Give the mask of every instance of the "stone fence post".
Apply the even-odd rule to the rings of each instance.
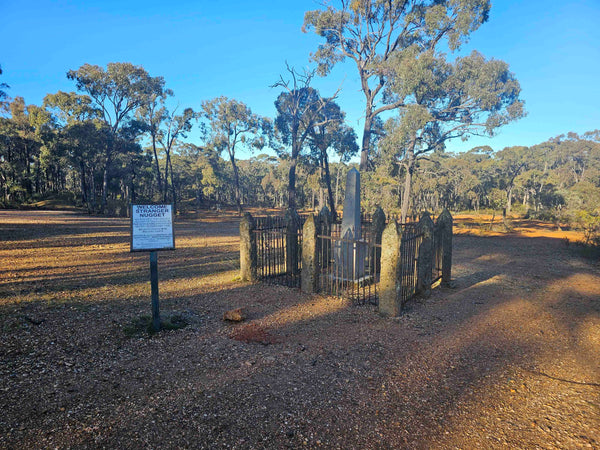
[[[417,293],[427,296],[430,294],[432,281],[433,251],[433,238],[434,224],[430,216],[427,212],[424,212],[419,222],[419,229],[423,234],[423,239],[418,251],[417,270],[417,284],[416,289]]]
[[[318,289],[319,274],[318,249],[318,244],[317,231],[319,227],[318,218],[316,222],[314,215],[310,214],[303,227],[302,256],[301,290],[307,293],[315,293]]]
[[[401,260],[400,255],[401,233],[401,229],[395,220],[392,220],[383,231],[382,238],[381,271],[380,278],[379,311],[382,315],[389,316],[398,316],[401,311],[401,291],[400,268]]]
[[[256,238],[254,233],[255,223],[253,218],[250,213],[246,212],[240,222],[240,276],[243,281],[256,281],[257,277],[257,255]]]
[[[442,283],[446,284],[450,283],[451,279],[452,253],[453,225],[453,219],[450,212],[445,208],[439,217],[437,222],[441,232],[442,246]]]
[[[295,209],[288,209],[285,215],[286,231],[286,271],[288,275],[294,275],[298,274],[299,251],[298,238],[298,233],[300,221],[300,218]]]

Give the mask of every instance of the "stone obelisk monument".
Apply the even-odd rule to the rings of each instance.
[[[364,276],[365,247],[358,242],[361,238],[361,219],[360,196],[360,174],[357,170],[353,168],[347,174],[341,233],[341,237],[345,240],[350,240],[355,242],[341,242],[336,246],[335,261],[337,266],[335,272],[337,277],[346,280],[351,280],[358,281]]]

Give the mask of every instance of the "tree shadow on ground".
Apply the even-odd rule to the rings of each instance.
[[[455,239],[455,288],[435,290],[430,298],[409,304],[407,312],[397,320],[379,317],[372,306],[354,307],[338,299],[303,294],[294,289],[256,284],[241,284],[219,279],[207,287],[201,267],[193,267],[188,276],[199,279],[184,295],[165,293],[160,305],[166,310],[190,311],[195,321],[190,327],[152,337],[125,338],[122,331],[123,320],[149,313],[149,298],[107,299],[84,310],[79,302],[66,302],[53,310],[34,303],[26,313],[41,324],[15,322],[16,313],[4,312],[3,327],[16,323],[17,329],[3,332],[2,377],[7,394],[0,405],[7,417],[0,425],[0,434],[8,445],[117,446],[172,446],[297,447],[301,446],[445,448],[544,447],[550,437],[564,447],[598,443],[598,391],[593,385],[557,381],[591,382],[598,359],[589,332],[598,322],[599,268],[571,257],[557,240],[459,237]],[[246,343],[232,338],[236,329],[254,324],[277,338],[273,343]],[[569,422],[548,431],[550,419],[560,422],[559,410],[573,413],[573,403],[592,425],[592,431]],[[221,321],[224,310],[246,307],[249,321],[236,326]],[[573,402],[581,394],[593,404]],[[179,425],[176,436],[171,433],[173,420]]]

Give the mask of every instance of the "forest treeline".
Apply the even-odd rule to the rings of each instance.
[[[48,94],[41,105],[28,105],[21,96],[9,97],[10,87],[0,82],[0,206],[16,207],[56,195],[96,213],[125,214],[131,202],[171,202],[179,210],[235,205],[241,212],[245,206],[316,208],[326,205],[335,213],[343,199],[345,174],[353,165],[361,169],[363,205],[368,210],[380,205],[388,212],[401,213],[401,219],[424,210],[503,210],[587,226],[600,225],[600,131],[561,135],[532,147],[511,147],[496,151],[482,146],[463,153],[444,152],[448,141],[473,135],[494,135],[499,128],[526,115],[518,81],[505,62],[474,53],[453,59],[449,57],[489,17],[489,0],[392,2],[340,0],[337,5],[305,13],[303,32],[316,32],[324,41],[310,57],[317,67],[299,72],[288,65],[274,81],[276,117],[257,116],[244,102],[222,96],[186,108],[176,107],[174,94],[162,76],[152,76],[142,67],[127,63],[109,63],[104,67],[88,64],[66,72],[75,90]],[[356,66],[364,96],[364,125],[361,143],[337,102],[340,91],[324,95],[312,86],[315,76],[329,76],[333,67],[344,60]]]

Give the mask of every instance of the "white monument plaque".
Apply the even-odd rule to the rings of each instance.
[[[172,214],[172,205],[166,204],[155,204],[143,205],[133,204],[131,214],[131,251],[143,251],[164,250],[175,249],[174,240]]]

